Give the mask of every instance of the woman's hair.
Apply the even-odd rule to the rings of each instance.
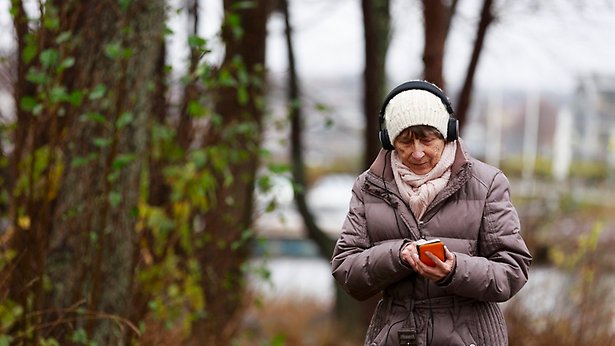
[[[435,128],[431,126],[427,125],[416,125],[407,128],[400,132],[399,136],[404,135],[408,135],[414,138],[421,139],[431,136],[429,135],[434,135],[443,140],[445,139],[442,134]]]

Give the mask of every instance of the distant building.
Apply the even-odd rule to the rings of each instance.
[[[574,159],[586,161],[600,161],[615,165],[615,76],[591,75],[579,79],[578,85],[575,95],[573,107],[574,125],[577,140],[574,146]]]

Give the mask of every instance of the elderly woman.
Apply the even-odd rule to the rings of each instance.
[[[517,293],[527,282],[531,256],[520,234],[520,221],[511,201],[508,180],[501,171],[469,156],[458,136],[457,121],[447,97],[433,84],[423,81],[409,81],[392,90],[385,100],[380,113],[380,137],[383,148],[369,169],[358,177],[353,187],[349,210],[332,257],[332,274],[348,293],[360,301],[381,292],[383,297],[377,305],[366,335],[365,345],[504,345],[508,344],[506,326],[498,302],[504,302]],[[438,238],[445,244],[442,260],[429,251],[426,255],[432,266],[418,258],[417,241]]]

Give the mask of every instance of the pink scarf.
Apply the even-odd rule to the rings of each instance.
[[[432,170],[424,175],[418,175],[414,173],[406,166],[401,162],[395,150],[391,156],[391,162],[395,181],[403,199],[409,204],[410,208],[419,221],[429,205],[437,195],[448,183],[451,173],[451,167],[454,161],[456,150],[456,142],[448,142],[444,148],[440,160]]]

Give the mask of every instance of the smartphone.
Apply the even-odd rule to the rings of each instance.
[[[435,267],[435,262],[430,259],[426,254],[426,252],[430,252],[437,257],[442,261],[445,261],[444,244],[441,240],[436,238],[437,239],[426,240],[422,239],[417,242],[417,251],[419,255],[419,259],[428,266]]]

